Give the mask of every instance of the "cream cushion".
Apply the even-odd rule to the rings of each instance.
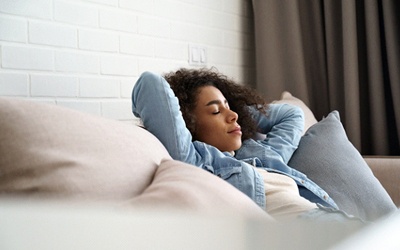
[[[229,211],[237,216],[254,217],[262,220],[271,218],[249,198],[232,186],[221,179],[197,167],[172,160],[165,148],[152,134],[140,127],[56,106],[21,99],[0,97],[0,193],[4,196],[30,198],[72,200],[104,202],[113,204],[118,208],[128,208],[145,207],[149,209],[171,208],[189,211],[204,212],[218,212]]]
[[[89,198],[99,200],[123,200],[139,194],[151,183],[155,171],[162,159],[170,157],[163,145],[144,129],[119,122],[52,105],[38,103],[21,99],[5,98],[0,98],[0,189],[3,194],[27,194],[31,197],[38,196]]]
[[[156,171],[152,184],[141,195],[131,199],[130,204],[156,208],[162,207],[166,208],[181,209],[206,213],[211,213],[237,215],[246,215],[246,217],[255,217],[259,219],[272,220],[269,215],[248,197],[232,186],[218,177],[192,165],[174,160],[164,160]]]

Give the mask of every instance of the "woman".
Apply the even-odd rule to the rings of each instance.
[[[247,195],[273,216],[295,217],[299,216],[323,217],[328,211],[337,211],[337,206],[327,193],[303,174],[289,167],[287,163],[299,144],[304,124],[303,112],[300,108],[284,104],[268,104],[255,92],[234,82],[216,71],[205,69],[181,69],[163,76],[147,72],[141,75],[133,89],[132,98],[133,113],[142,120],[144,126],[162,142],[173,158],[202,168],[224,179]],[[266,134],[266,138],[262,140],[251,139],[258,132]]]

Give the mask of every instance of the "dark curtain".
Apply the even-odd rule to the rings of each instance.
[[[279,98],[282,91],[286,90],[304,101],[314,113],[318,120],[333,110],[339,110],[343,124],[350,140],[363,155],[400,155],[399,137],[400,133],[400,0],[366,0],[362,1],[350,0],[253,0],[255,39],[256,69],[256,88],[269,99],[273,100]]]

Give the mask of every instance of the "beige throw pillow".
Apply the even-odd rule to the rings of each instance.
[[[0,192],[4,195],[29,195],[29,197],[74,198],[82,198],[96,200],[125,200],[141,193],[150,183],[161,159],[170,157],[163,145],[150,133],[139,127],[53,105],[38,103],[21,99],[2,97],[0,102]]]
[[[141,195],[131,200],[130,204],[138,206],[152,207],[155,208],[163,207],[175,209],[184,209],[187,211],[193,211],[205,213],[225,215],[232,215],[256,218],[260,220],[272,221],[271,217],[248,197],[225,181],[197,167],[181,162],[173,160],[164,160],[157,170],[152,183]]]

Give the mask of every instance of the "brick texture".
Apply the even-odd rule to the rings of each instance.
[[[150,71],[162,73],[182,67],[204,67],[189,64],[189,45],[200,45],[207,48],[207,67],[216,67],[222,72],[244,84],[255,80],[254,57],[251,0],[154,0],[150,1],[134,0],[0,0],[0,96],[10,96],[23,97],[41,102],[50,103],[113,119],[136,122],[130,110],[130,97],[133,86],[142,71]]]

